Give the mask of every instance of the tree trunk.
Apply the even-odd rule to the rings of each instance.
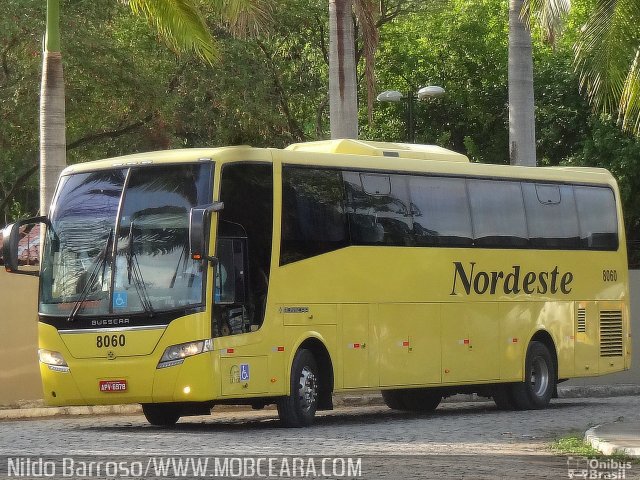
[[[45,43],[43,51],[43,60],[40,103],[40,214],[47,216],[59,175],[66,165],[65,105],[65,97],[59,26],[60,0],[47,0],[47,10]]]
[[[65,94],[61,52],[50,52],[45,50],[43,54],[43,63],[40,106],[40,212],[44,215],[48,214],[49,208],[59,175],[66,165],[65,111]]]
[[[329,58],[329,94],[330,126],[331,138],[358,138],[358,128],[357,93],[355,53],[355,43],[352,13],[352,0],[329,0],[330,43]]]
[[[509,142],[510,164],[515,165],[536,166],[535,123],[535,117],[533,83],[533,67],[531,34],[520,19],[520,12],[522,8],[523,0],[509,0],[509,43],[508,66],[509,102]]]

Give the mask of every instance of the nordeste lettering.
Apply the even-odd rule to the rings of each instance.
[[[469,262],[467,270],[461,262],[453,262],[454,268],[453,283],[450,295],[456,295],[460,293],[485,295],[504,294],[514,295],[519,293],[532,294],[555,294],[559,292],[566,295],[570,293],[572,289],[570,285],[575,277],[572,272],[561,273],[557,264],[551,271],[523,271],[520,265],[513,265],[509,271],[487,271],[476,269],[476,262]]]

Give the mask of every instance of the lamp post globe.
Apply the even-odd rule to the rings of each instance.
[[[382,102],[390,102],[394,103],[401,102],[403,98],[403,96],[401,92],[393,90],[387,90],[382,92],[376,97],[377,101]]]
[[[445,89],[439,86],[426,86],[418,90],[417,95],[419,100],[423,100],[430,97],[439,97],[445,94]]]
[[[394,90],[387,90],[382,92],[376,97],[377,101],[382,102],[398,103],[403,101],[407,101],[406,116],[406,122],[407,140],[409,143],[413,143],[415,138],[414,129],[414,103],[415,99],[422,100],[426,100],[430,98],[439,97],[445,94],[445,89],[439,86],[432,85],[420,88],[417,92],[410,91],[405,95],[398,91]]]

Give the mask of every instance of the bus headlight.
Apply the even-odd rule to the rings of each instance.
[[[197,341],[184,343],[167,347],[162,356],[156,368],[164,368],[174,366],[183,363],[184,358],[196,355],[205,352],[212,351],[213,347],[213,340],[211,339]]]
[[[51,370],[63,372],[68,372],[69,368],[61,353],[44,349],[39,349],[38,352],[39,361],[42,363],[47,365]]]

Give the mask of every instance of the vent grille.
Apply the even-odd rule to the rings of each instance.
[[[616,357],[623,356],[623,338],[622,315],[622,311],[600,311],[600,357]]]
[[[585,333],[586,331],[586,309],[584,308],[579,308],[577,312],[577,332],[580,333]]]

